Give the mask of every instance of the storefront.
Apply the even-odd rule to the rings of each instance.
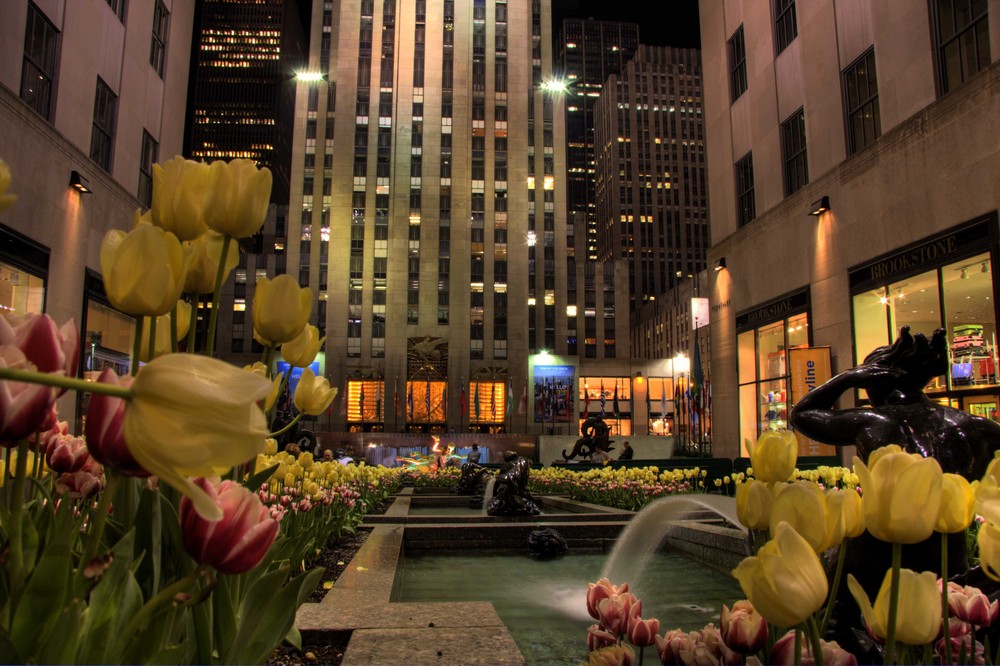
[[[810,292],[807,286],[736,315],[737,342],[741,455],[747,455],[744,444],[747,440],[755,441],[763,431],[788,428],[787,418],[790,407],[790,373],[789,350],[809,347],[811,343],[810,324]]]
[[[997,216],[994,212],[849,269],[854,359],[859,364],[874,348],[892,343],[902,326],[910,326],[911,332],[929,335],[942,326],[947,332],[950,353],[948,373],[934,380],[926,389],[928,395],[939,402],[989,418],[997,418],[1000,389],[997,373],[998,364],[995,262],[998,242]],[[858,395],[862,405],[866,396]]]
[[[0,225],[0,310],[17,314],[36,313],[44,313],[46,286],[49,263],[49,250],[12,230]]]

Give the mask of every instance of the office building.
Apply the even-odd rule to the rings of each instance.
[[[712,244],[708,263],[725,268],[712,274],[712,363],[716,455],[740,455],[743,443],[767,429],[787,427],[789,410],[809,387],[864,360],[868,352],[895,339],[903,325],[926,335],[944,327],[950,344],[948,369],[925,389],[930,398],[993,419],[1000,401],[997,365],[998,208],[1000,204],[1000,98],[995,93],[1000,75],[1000,1],[945,0],[919,4],[897,0],[875,3],[779,1],[736,5],[704,0],[700,3]],[[847,391],[839,405],[866,404],[864,391]],[[801,438],[800,453],[826,453],[832,450]]]

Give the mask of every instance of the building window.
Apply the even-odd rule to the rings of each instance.
[[[728,42],[731,94],[733,103],[747,90],[746,55],[743,26],[741,25]]]
[[[121,23],[125,23],[125,19],[127,0],[106,0],[109,6]]]
[[[876,68],[873,48],[869,50],[845,70],[843,76],[845,92],[846,115],[848,139],[848,153],[852,155],[874,143],[881,133]]]
[[[148,208],[151,207],[152,195],[152,172],[153,164],[157,162],[158,158],[158,143],[148,132],[143,130],[142,145],[139,169],[138,199]]]
[[[150,64],[162,79],[164,70],[165,56],[165,48],[166,44],[169,19],[169,13],[162,1],[163,0],[157,0],[154,10],[150,56]]]
[[[113,148],[114,131],[117,103],[117,98],[111,90],[99,77],[96,88],[90,154],[91,159],[93,160],[106,171],[110,171]]]
[[[934,8],[935,32],[938,54],[939,84],[943,95],[989,65],[991,60],[988,27],[988,3],[983,0],[936,0],[932,3]]]
[[[804,120],[804,110],[801,108],[781,125],[782,150],[784,165],[784,187],[786,196],[791,195],[808,183],[808,174],[805,125]]]
[[[797,30],[795,6],[795,0],[775,0],[774,6],[775,22],[776,53],[780,54],[797,36]]]
[[[35,5],[29,2],[28,7],[20,97],[32,108],[46,119],[51,121],[53,84],[55,76],[58,32],[53,25]]]
[[[736,163],[736,185],[738,226],[744,226],[756,217],[755,204],[752,153],[748,154]]]

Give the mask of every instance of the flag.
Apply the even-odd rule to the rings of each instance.
[[[617,379],[614,390],[613,401],[613,410],[615,418],[618,419],[620,411],[618,393],[618,382]]]
[[[382,419],[382,389],[383,383],[379,382],[376,387],[377,391],[376,395],[375,412],[375,421],[379,423]]]
[[[427,416],[427,419],[430,420],[431,412],[431,384],[429,376],[426,383],[425,404]]]
[[[701,365],[700,352],[700,347],[697,334],[694,334],[694,347],[692,359],[692,364],[690,376],[690,388],[692,396],[692,407],[696,412],[700,412],[700,408],[702,404],[702,393],[704,386],[704,378]]]
[[[350,382],[345,379],[345,385],[342,398],[340,407],[340,411],[341,415],[346,417],[348,410],[349,392]]]
[[[466,389],[464,379],[463,377],[460,382],[460,414],[464,417],[468,410],[468,405],[467,400]]]
[[[398,391],[398,375],[394,381],[394,414],[395,420],[399,421],[400,411],[400,397]]]
[[[582,416],[585,419],[589,417],[589,408],[590,402],[589,387],[585,382],[584,387],[584,408]]]
[[[528,400],[527,387],[527,378],[525,378],[523,385],[522,395],[518,409],[518,414],[526,414],[527,404]]]
[[[513,385],[512,380],[508,380],[507,402],[506,409],[506,415],[510,416],[513,411],[514,406],[514,402]]]
[[[667,412],[667,396],[665,384],[665,380],[661,379],[661,418],[666,420]]]
[[[543,379],[539,392],[538,385],[536,383],[536,400],[537,408],[541,415],[543,422],[546,420],[546,398],[545,383]]]
[[[572,382],[568,381],[566,387],[566,407],[565,411],[568,423],[570,415],[573,413],[572,410],[573,399],[572,392],[571,383]]]
[[[474,409],[475,419],[477,423],[480,419],[480,409],[479,386],[479,382],[476,382],[475,385],[474,397],[473,401],[474,405]]]
[[[412,382],[408,384],[407,404],[408,416],[409,420],[413,421],[414,411],[413,386]]]
[[[606,399],[603,386],[603,378],[600,385],[600,396],[601,410],[600,415],[602,419],[605,417],[605,413]]]
[[[365,419],[364,406],[365,393],[364,386],[364,381],[360,382],[359,381],[360,387],[359,397],[358,400],[360,416],[360,419],[363,423]]]
[[[496,399],[495,384],[491,382],[490,388],[491,410],[491,420],[496,421]]]

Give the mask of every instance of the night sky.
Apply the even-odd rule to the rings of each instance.
[[[698,21],[698,0],[553,0],[554,15],[553,34],[557,40],[562,19],[568,17],[589,18],[637,22],[640,26],[640,41],[644,44],[700,48],[700,35]]]

